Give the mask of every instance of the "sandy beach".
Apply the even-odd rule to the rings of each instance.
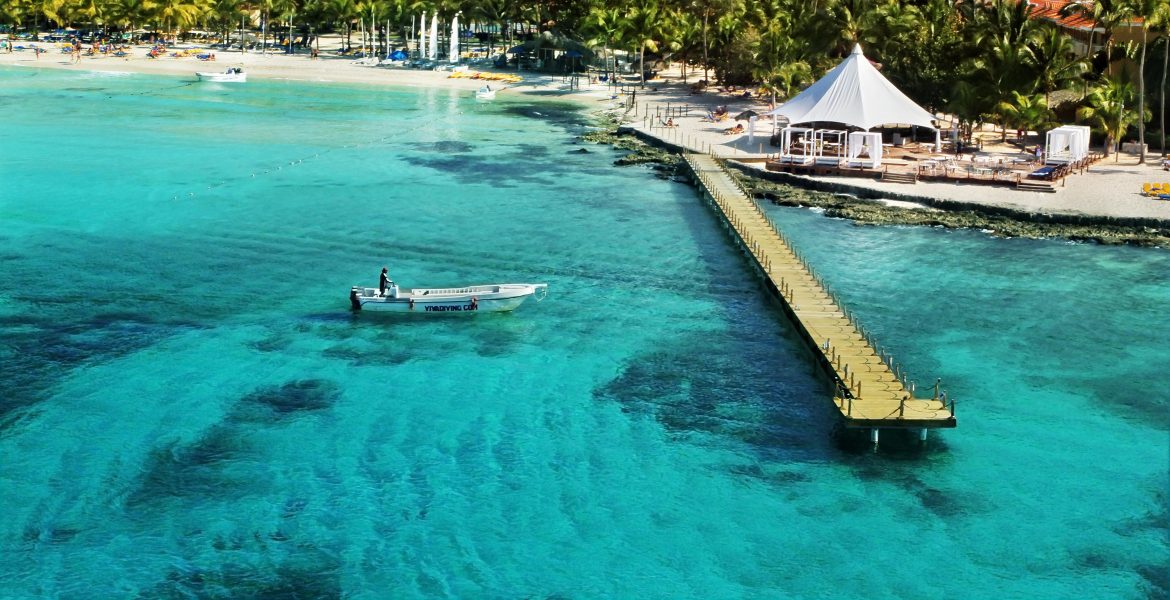
[[[924,197],[1001,207],[1023,212],[1149,219],[1170,222],[1170,201],[1142,196],[1143,183],[1170,182],[1170,172],[1162,170],[1156,152],[1151,151],[1145,165],[1138,164],[1136,155],[1122,153],[1116,161],[1113,155],[1092,166],[1086,173],[1069,176],[1053,193],[1025,192],[1008,187],[921,181],[912,185],[855,177],[818,176],[816,180],[830,182],[845,190],[852,188],[899,196]],[[475,90],[483,84],[480,80],[450,76],[451,72],[419,70],[393,66],[368,66],[324,51],[317,60],[305,54],[289,55],[216,51],[216,61],[201,61],[192,56],[148,58],[148,46],[133,47],[126,58],[110,56],[83,57],[78,65],[52,44],[37,43],[48,51],[37,57],[32,51],[0,52],[0,66],[140,73],[193,78],[196,71],[219,71],[236,65],[244,68],[250,78],[321,83],[335,83]],[[763,169],[762,158],[776,151],[767,144],[773,126],[767,119],[756,122],[754,134],[726,135],[725,131],[735,122],[712,123],[702,118],[710,108],[726,106],[732,115],[748,109],[766,112],[767,100],[742,98],[740,94],[711,91],[694,94],[688,84],[702,78],[701,71],[683,78],[676,67],[635,92],[636,105],[625,114],[631,127],[669,143],[699,151],[711,151],[730,159],[745,159],[751,167]],[[514,94],[576,102],[591,108],[613,108],[613,89],[582,76],[576,88],[563,77],[520,71],[522,82],[509,84],[499,94],[500,99]],[[1017,147],[998,143],[999,134],[991,131],[981,133],[985,141],[981,154],[993,156],[1019,156]],[[682,107],[689,109],[685,115],[674,118],[674,127],[666,128],[653,116]]]
[[[1157,152],[1151,148],[1145,165],[1139,164],[1137,155],[1126,153],[1112,155],[1093,165],[1084,174],[1075,174],[1056,184],[1056,193],[1019,191],[1010,187],[928,181],[909,184],[879,181],[875,178],[816,176],[815,180],[832,183],[843,189],[853,188],[898,196],[923,197],[1004,208],[1027,213],[1085,215],[1119,218],[1154,219],[1170,223],[1170,201],[1141,195],[1143,183],[1170,182],[1170,172],[1162,169]],[[630,127],[674,145],[715,154],[732,160],[741,159],[751,168],[764,169],[763,157],[775,154],[777,149],[768,147],[773,123],[762,119],[756,122],[754,135],[747,133],[731,135],[725,133],[736,121],[713,123],[703,117],[708,109],[725,104],[732,116],[749,109],[762,113],[768,109],[765,101],[739,98],[729,94],[694,95],[680,85],[665,86],[640,96],[641,100]],[[999,142],[1001,135],[989,129],[979,134],[985,142],[977,155],[1011,160],[1022,155],[1017,147]],[[680,107],[692,107],[688,115],[672,119],[675,127],[663,127],[654,114],[665,114],[667,107],[677,111]]]
[[[335,83],[408,87],[439,87],[471,91],[479,88],[486,82],[462,77],[451,77],[452,72],[423,70],[387,65],[373,66],[358,64],[354,59],[323,51],[318,59],[312,59],[306,54],[265,53],[215,50],[215,61],[202,61],[193,56],[149,58],[150,45],[133,46],[125,57],[109,55],[83,56],[79,64],[74,64],[69,54],[63,53],[53,44],[33,42],[38,46],[47,50],[38,57],[28,49],[12,52],[0,51],[0,66],[112,72],[124,72],[195,78],[195,73],[202,71],[223,71],[230,67],[242,67],[251,79],[282,80],[328,84]],[[492,86],[501,88],[500,96],[518,93],[554,94],[565,99],[595,104],[597,100],[609,98],[605,86],[599,85],[571,92],[561,78],[521,71],[523,81]],[[498,72],[469,66],[468,72]]]

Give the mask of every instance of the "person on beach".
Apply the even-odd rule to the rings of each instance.
[[[380,274],[379,289],[379,295],[384,296],[387,289],[392,283],[388,274],[388,269],[384,266]]]

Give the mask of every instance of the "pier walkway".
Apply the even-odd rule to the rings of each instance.
[[[870,429],[871,442],[877,443],[879,429],[916,429],[923,440],[929,428],[955,428],[954,402],[939,396],[936,385],[932,398],[915,398],[906,374],[865,333],[811,270],[753,198],[746,194],[715,158],[704,154],[684,153],[684,158],[704,196],[718,212],[763,275],[768,287],[780,300],[783,308],[818,363],[835,385],[833,401],[848,428]]]

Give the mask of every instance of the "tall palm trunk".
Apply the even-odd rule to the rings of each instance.
[[[645,44],[644,42],[641,46],[639,53],[639,63],[641,86],[644,90],[646,81],[645,74],[646,73],[644,65]]]
[[[1138,103],[1139,164],[1144,164],[1146,159],[1145,140],[1145,80],[1144,76],[1146,56],[1148,27],[1143,22],[1141,54],[1139,61],[1138,94],[1139,94]]]
[[[1160,89],[1160,98],[1159,102],[1160,106],[1160,133],[1161,141],[1160,152],[1163,159],[1166,155],[1165,113],[1166,114],[1165,100],[1166,94],[1167,72],[1170,65],[1170,35],[1163,38],[1164,46],[1164,58]]]
[[[708,28],[709,12],[705,10],[703,18],[703,30],[702,30],[703,46],[704,81],[709,81],[708,68],[709,70],[708,43],[708,37],[707,39]]]

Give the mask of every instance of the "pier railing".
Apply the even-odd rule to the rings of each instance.
[[[700,188],[762,274],[769,288],[779,299],[784,310],[811,351],[817,363],[834,382],[834,401],[847,427],[871,429],[872,440],[876,443],[878,429],[919,429],[924,438],[928,428],[955,427],[954,401],[947,402],[945,392],[940,393],[936,384],[933,397],[926,399],[914,397],[915,387],[905,371],[857,320],[812,268],[754,197],[711,156],[686,152],[684,158]]]

